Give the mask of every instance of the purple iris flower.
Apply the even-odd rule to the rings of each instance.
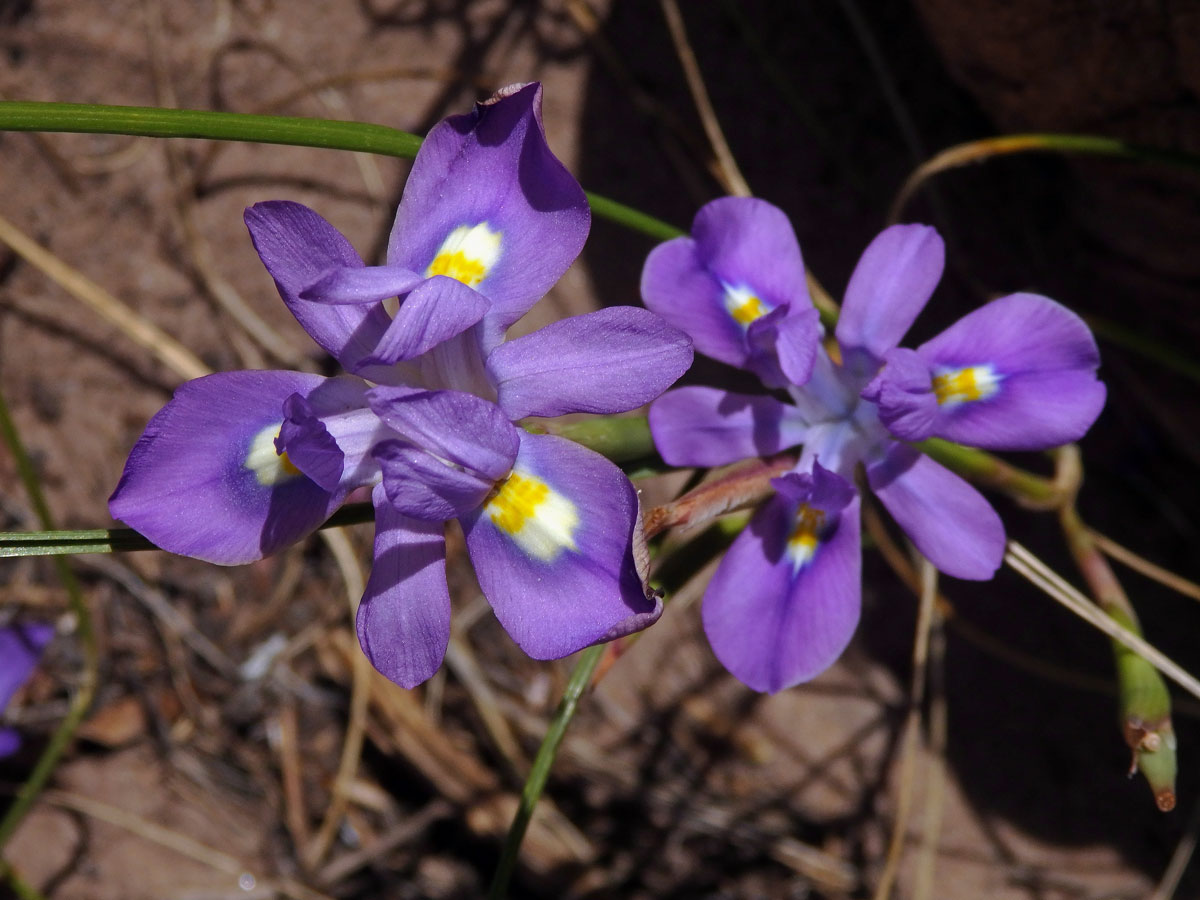
[[[804,445],[795,471],[773,481],[778,493],[760,509],[724,557],[705,595],[702,618],[713,650],[726,667],[751,688],[773,692],[815,677],[835,661],[853,635],[860,613],[861,583],[859,500],[852,479],[860,462],[874,493],[926,557],[944,573],[964,579],[989,580],[1001,562],[1006,538],[1000,518],[976,488],[906,443],[934,436],[993,450],[1037,450],[1076,440],[1084,434],[1103,408],[1106,390],[1095,374],[1100,361],[1094,339],[1080,317],[1046,297],[1020,292],[984,305],[914,351],[897,346],[936,287],[944,266],[944,244],[934,228],[921,225],[890,226],[869,245],[851,276],[835,333],[836,347],[825,348],[806,287],[798,242],[784,213],[760,199],[723,198],[700,209],[691,234],[656,247],[645,264],[641,289],[647,306],[691,334],[699,351],[763,375],[767,386],[778,388],[777,371],[785,375],[787,400],[696,386],[669,391],[650,407],[650,427],[664,460],[679,466],[712,466]],[[765,330],[777,357],[773,366],[763,344]]]
[[[55,630],[53,626],[42,624],[23,624],[0,628],[0,712],[4,709],[18,690],[30,677],[44,648],[54,636]],[[15,729],[0,727],[0,757],[10,756],[20,747],[20,737]]]
[[[466,116],[451,117],[431,131],[414,163],[389,241],[386,266],[367,267],[345,238],[318,214],[296,203],[267,201],[248,208],[245,218],[256,248],[290,310],[312,337],[351,373],[334,379],[289,372],[230,372],[189,381],[147,427],[109,504],[112,512],[165,549],[229,565],[254,560],[311,532],[357,487],[370,485],[376,513],[374,564],[356,622],[363,649],[380,672],[408,688],[432,676],[444,656],[450,632],[450,604],[445,571],[444,521],[458,518],[481,586],[502,625],[531,657],[548,660],[644,627],[661,615],[661,602],[644,586],[637,493],[617,467],[599,455],[561,437],[529,433],[512,423],[527,416],[625,412],[656,398],[690,366],[691,339],[643,308],[611,308],[558,322],[506,343],[505,332],[557,281],[582,249],[591,220],[580,186],[547,147],[540,116],[539,85],[509,87]],[[383,302],[397,297],[399,310],[390,315]]]

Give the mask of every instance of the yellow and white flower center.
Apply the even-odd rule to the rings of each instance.
[[[997,392],[1002,378],[991,366],[986,364],[958,369],[945,370],[933,377],[932,386],[939,405],[955,406],[963,403],[987,399]]]
[[[807,504],[802,504],[796,515],[796,522],[787,542],[786,553],[792,564],[794,573],[811,562],[815,555],[820,539],[820,530],[824,523],[826,515],[824,511],[814,508]]]
[[[243,462],[243,467],[252,471],[260,485],[269,487],[302,474],[291,462],[286,452],[280,453],[276,450],[275,441],[279,435],[281,426],[269,425],[256,434],[252,440]]]
[[[486,222],[471,226],[465,225],[455,228],[442,243],[425,273],[426,277],[441,275],[453,278],[471,287],[476,287],[484,280],[501,256],[501,232],[491,230]]]
[[[724,306],[731,317],[744,329],[756,320],[770,312],[772,307],[759,298],[751,289],[744,287],[733,287],[726,285],[723,297]]]
[[[513,539],[526,554],[545,562],[551,562],[564,550],[576,550],[574,536],[579,524],[579,516],[575,505],[567,498],[536,477],[514,470],[491,494],[485,504],[484,510],[496,527]]]

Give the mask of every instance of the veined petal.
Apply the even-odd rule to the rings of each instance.
[[[752,688],[773,693],[815,677],[837,660],[853,636],[861,611],[861,559],[858,497],[848,482],[836,475],[817,468],[813,478],[795,475],[782,492],[762,507],[727,552],[706,591],[702,611],[705,631],[718,658],[734,676]]]
[[[363,651],[378,671],[404,688],[412,688],[430,678],[439,668],[446,651],[450,633],[451,609],[445,571],[445,544],[442,523],[419,521],[405,517],[393,509],[381,485],[376,485],[372,495],[376,512],[376,524],[372,570],[357,616],[357,631]]]
[[[657,246],[650,254],[643,270],[641,289],[645,305],[694,338],[697,351],[735,366],[745,366],[751,351],[745,331],[755,321],[783,304],[790,304],[790,316],[811,308],[800,250],[789,221],[781,210],[757,198],[721,198],[703,206],[694,219],[691,237],[678,238]]]
[[[934,434],[951,440],[988,449],[1029,450],[1060,445],[1079,439],[1096,419],[1105,404],[1105,386],[1095,378],[1100,354],[1087,325],[1072,311],[1048,298],[1032,294],[1013,294],[976,309],[916,351],[934,374],[934,388],[941,404]]]
[[[334,305],[301,298],[301,293],[331,271],[363,268],[363,262],[346,238],[317,213],[300,204],[286,201],[269,201],[254,205],[245,211],[244,218],[256,250],[273,279],[285,304],[312,338],[346,368],[352,370],[358,362],[372,351],[391,322],[387,314],[380,305]]]
[[[709,387],[688,386],[667,392],[650,406],[649,423],[656,447],[665,461],[674,466],[717,466],[748,458],[773,454],[803,442],[808,429],[796,408],[769,396],[744,395]]]
[[[415,446],[395,439],[378,444],[373,452],[382,470],[383,484],[389,501],[400,514],[420,520],[439,522],[458,517],[478,508],[494,487],[494,480],[467,469],[452,465]]]
[[[805,385],[812,375],[822,334],[818,311],[813,307],[807,307],[793,314],[789,306],[785,305],[749,324],[746,335],[749,352],[746,367],[757,374],[769,388],[782,388]]]
[[[862,255],[849,281],[835,334],[845,356],[851,357],[863,351],[878,361],[888,351],[897,346],[931,296],[943,273],[945,252],[943,240],[933,227],[913,224],[891,226],[877,236]]]
[[[976,489],[956,474],[908,445],[894,443],[883,457],[867,466],[868,480],[872,490],[925,557],[945,574],[969,580],[989,580],[1004,559],[1005,535],[1003,524],[995,510]]]
[[[536,84],[508,87],[467,115],[450,117],[434,128],[421,147],[408,180],[389,241],[388,262],[429,276],[444,273],[471,285],[493,303],[488,318],[504,328],[517,320],[560,278],[583,247],[590,225],[590,212],[582,189],[547,146],[541,120],[541,87]]]
[[[939,418],[938,399],[933,390],[932,374],[927,364],[915,351],[904,348],[895,348],[884,355],[884,366],[872,381],[861,391],[861,397],[877,405],[880,419],[895,437],[908,441],[921,441],[935,432]]]
[[[411,360],[447,340],[461,334],[481,320],[489,309],[490,304],[485,297],[461,282],[444,276],[427,279],[404,298],[391,324],[373,353],[363,361],[363,365],[390,365],[403,360]]]
[[[325,273],[312,284],[300,291],[299,297],[304,300],[333,304],[372,304],[407,293],[425,280],[423,275],[395,266],[358,266],[334,268]]]
[[[557,321],[529,335],[501,344],[487,357],[487,367],[496,384],[499,404],[512,421],[529,415],[551,417],[573,412],[607,414],[632,410],[657,397],[689,368],[693,356],[689,337],[650,311],[632,307],[614,307]]]
[[[411,388],[377,387],[368,392],[368,400],[373,411],[391,428],[410,443],[454,465],[474,472],[494,481],[507,474],[517,454],[519,443],[518,431],[496,405],[473,395],[454,391],[425,391]]]
[[[599,455],[568,440],[552,436],[521,434],[521,447],[511,473],[479,509],[461,519],[479,583],[502,625],[525,652],[536,659],[560,658],[592,644],[618,637],[648,626],[661,615],[661,600],[647,595],[633,552],[634,530],[640,527],[636,492],[619,469]]]
[[[370,483],[378,477],[379,468],[371,454],[371,448],[380,441],[394,436],[368,407],[366,396],[368,384],[357,377],[345,376],[326,380],[306,397],[299,394],[292,395],[284,404],[285,419],[275,443],[276,450],[287,455],[293,465],[325,490],[347,492],[355,487]]]
[[[173,399],[153,417],[132,450],[119,483],[109,502],[110,512],[165,550],[220,564],[238,564],[257,559],[299,539],[320,525],[343,500],[343,494],[326,492],[278,454],[274,442],[284,421],[283,404],[293,394],[308,395],[327,380],[319,376],[279,371],[224,372],[189,381],[178,388]]]

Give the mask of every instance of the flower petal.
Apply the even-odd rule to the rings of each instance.
[[[885,456],[867,467],[868,480],[873,491],[924,556],[945,574],[969,580],[989,580],[1001,564],[1005,546],[1005,533],[1001,519],[984,497],[966,481],[912,447],[896,443],[889,448]]]
[[[1100,354],[1087,324],[1069,309],[1044,296],[1020,293],[1003,297],[975,310],[916,351],[933,371],[952,381],[968,376],[974,390],[958,393],[951,403],[943,403],[934,433],[947,439],[989,449],[1028,450],[1056,446],[1079,439],[1097,418],[1105,403],[1105,386],[1095,378]]]
[[[430,678],[441,665],[449,642],[451,609],[445,571],[445,544],[442,524],[414,520],[404,517],[392,508],[381,485],[376,485],[372,496],[377,514],[372,571],[357,615],[357,631],[362,649],[375,668],[390,680],[405,688],[412,688]]]
[[[374,352],[363,361],[363,365],[392,365],[400,361],[413,359],[445,341],[461,334],[482,319],[490,306],[486,298],[461,282],[441,275],[427,280],[404,298],[391,324]]]
[[[253,205],[245,211],[244,218],[256,250],[273,279],[285,303],[310,336],[346,368],[351,369],[373,350],[391,321],[381,305],[332,305],[301,298],[301,292],[331,270],[363,267],[362,260],[343,235],[318,214],[300,204],[286,201],[269,201]]]
[[[393,507],[402,515],[421,520],[438,522],[459,517],[479,507],[495,484],[494,480],[472,471],[449,465],[428,452],[400,441],[390,440],[377,445],[374,452],[382,471],[384,488]]]
[[[647,595],[633,552],[634,531],[640,528],[637,494],[620,470],[601,456],[570,441],[552,436],[521,434],[521,447],[511,474],[483,507],[461,519],[479,583],[502,625],[527,654],[538,659],[560,658],[595,643],[609,640],[648,626],[661,615],[661,600]]]
[[[29,679],[40,657],[42,651],[55,635],[55,628],[51,625],[36,623],[23,623],[0,628],[0,712],[2,712],[20,687]]]
[[[319,376],[279,371],[248,371],[213,374],[179,386],[173,399],[153,417],[130,454],[120,481],[109,502],[111,513],[166,550],[220,564],[239,564],[258,559],[303,537],[321,524],[343,499],[343,494],[324,491],[277,453],[274,442],[284,421],[283,404],[294,392],[306,397],[327,380]]]
[[[694,219],[691,237],[678,238],[657,246],[650,254],[643,270],[641,290],[645,305],[691,336],[699,352],[732,365],[744,366],[751,352],[746,339],[746,328],[757,319],[784,304],[790,304],[790,316],[811,308],[800,250],[789,221],[783,211],[757,198],[721,198],[703,206]]]
[[[665,461],[674,466],[717,466],[747,458],[772,454],[802,443],[807,432],[806,426],[795,407],[768,396],[743,395],[703,386],[689,386],[667,392],[650,406],[649,423],[656,447]]]
[[[518,431],[496,405],[473,395],[454,391],[426,391],[409,388],[377,387],[368,392],[368,400],[373,411],[390,427],[412,444],[445,460],[495,481],[508,474],[517,454],[519,443]]]
[[[547,146],[541,119],[541,87],[536,84],[507,88],[468,115],[450,117],[433,129],[418,151],[389,240],[388,262],[424,274],[458,274],[492,302],[489,318],[503,328],[517,320],[562,276],[583,247],[590,225],[590,212],[581,187]]]
[[[488,356],[487,366],[496,384],[500,406],[511,420],[532,415],[550,417],[575,412],[606,414],[628,411],[655,399],[690,367],[693,356],[689,337],[650,311],[632,307],[614,307],[557,321],[529,335],[501,344]]]
[[[291,463],[326,491],[346,491],[375,481],[380,471],[370,449],[381,440],[395,437],[368,407],[366,395],[369,383],[351,376],[342,376],[324,381],[306,397],[294,393],[284,404],[286,419],[275,442],[277,451],[286,452]]]
[[[934,433],[939,417],[938,401],[933,391],[932,376],[929,367],[915,350],[896,348],[884,354],[884,366],[871,382],[861,391],[861,397],[877,405],[880,420],[897,439],[908,441],[921,441]]]
[[[848,502],[837,515],[836,523],[798,557],[795,545],[802,545],[803,518],[798,519],[799,501],[781,494],[766,503],[726,553],[706,591],[702,609],[704,628],[716,656],[733,675],[753,689],[773,693],[815,677],[834,663],[851,640],[861,613],[861,559],[858,496],[850,489]],[[849,486],[838,475],[826,474]]]
[[[423,275],[395,266],[360,266],[332,268],[307,287],[300,291],[299,295],[302,300],[334,304],[372,304],[405,294],[426,280]]]
[[[890,226],[877,236],[862,255],[849,281],[836,330],[837,339],[847,357],[856,356],[855,351],[864,352],[876,360],[897,346],[931,296],[943,273],[945,252],[942,238],[931,226],[911,224]]]
[[[789,386],[802,386],[808,382],[813,372],[822,335],[822,328],[817,310],[813,307],[806,307],[793,315],[789,306],[784,305],[751,323],[746,334],[749,351],[746,367],[757,374],[769,388],[785,388]]]

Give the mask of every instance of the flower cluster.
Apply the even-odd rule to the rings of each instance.
[[[0,711],[1,713],[21,686],[28,680],[37,664],[42,651],[54,636],[54,626],[42,624],[23,624],[0,628]],[[0,758],[14,754],[20,746],[20,737],[15,729],[0,727]]]
[[[762,200],[726,197],[704,206],[694,220],[692,235],[656,247],[645,264],[641,289],[646,306],[689,333],[701,353],[757,373],[767,387],[786,392],[787,400],[698,386],[670,390],[650,407],[650,426],[664,460],[680,466],[712,466],[804,445],[795,470],[773,481],[778,493],[758,511],[723,559],[703,599],[704,628],[716,655],[731,672],[753,689],[774,692],[816,676],[835,661],[853,635],[860,613],[861,575],[859,501],[853,478],[860,463],[875,494],[924,555],[943,573],[965,579],[988,580],[1002,561],[1005,539],[1002,522],[979,491],[908,443],[934,436],[989,450],[1031,450],[1055,446],[1081,438],[1103,408],[1106,388],[1095,377],[1100,358],[1093,337],[1079,316],[1046,297],[1021,292],[987,303],[914,351],[897,346],[941,280],[945,246],[933,227],[897,225],[883,231],[864,252],[848,284],[833,344],[827,347],[806,287],[801,251],[785,214]]]
[[[406,688],[430,678],[442,661],[451,630],[443,529],[447,519],[459,520],[481,587],[506,631],[533,658],[556,658],[646,626],[661,614],[661,602],[646,589],[635,546],[641,538],[637,494],[619,469],[602,457],[563,438],[527,432],[513,423],[527,416],[624,412],[656,398],[690,366],[690,338],[643,308],[611,308],[561,321],[509,342],[504,333],[558,280],[582,249],[591,221],[584,192],[547,146],[540,116],[540,86],[508,87],[466,116],[450,117],[431,131],[415,161],[390,236],[385,266],[366,266],[345,238],[315,212],[291,202],[257,203],[244,216],[255,246],[287,306],[304,328],[349,373],[335,378],[281,371],[224,372],[185,383],[137,441],[110,504],[111,512],[165,549],[226,565],[258,559],[310,533],[358,487],[370,486],[376,524],[373,568],[356,622],[362,647],[379,671]],[[384,303],[399,297],[394,315]]]

